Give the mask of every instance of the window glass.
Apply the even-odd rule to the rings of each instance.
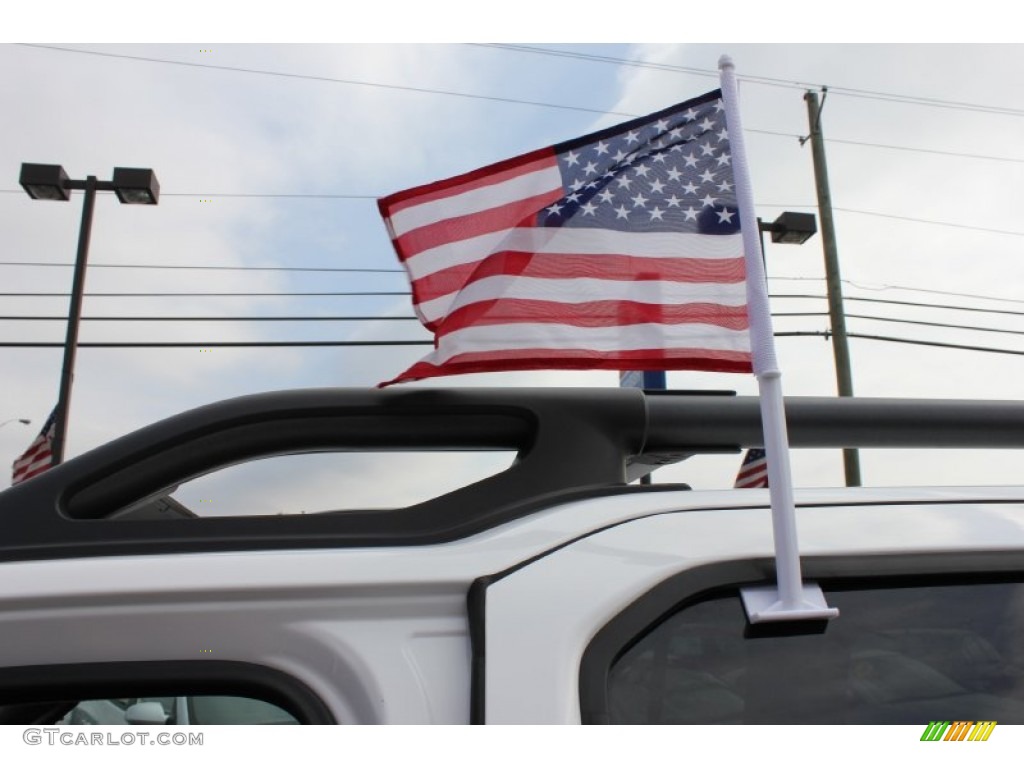
[[[65,715],[59,722],[60,724],[77,725],[96,725],[127,724],[126,713],[128,707],[136,700],[130,699],[106,699],[104,700],[89,700],[80,702]]]
[[[244,724],[274,725],[281,724],[297,724],[296,719],[283,709],[264,701],[239,697],[223,696],[205,696],[190,698],[190,722],[197,725]]]
[[[641,637],[612,664],[607,684],[608,712],[612,723],[919,724],[937,720],[988,720],[1024,725],[1024,587],[1013,582],[827,590],[828,603],[840,609],[840,614],[821,634],[751,637],[738,594],[710,598],[682,608]]]
[[[117,512],[112,516],[145,519],[205,517],[292,515],[351,509],[381,509],[400,508],[424,502],[497,474],[509,468],[515,459],[515,452],[424,451],[420,452],[351,453],[331,452],[288,455],[256,459],[222,468],[167,489]]]
[[[77,702],[58,723],[66,725],[124,725],[135,724],[158,725],[200,725],[243,724],[254,725],[299,723],[288,711],[262,700],[231,696],[186,696],[181,697],[154,697],[134,699],[99,699]]]

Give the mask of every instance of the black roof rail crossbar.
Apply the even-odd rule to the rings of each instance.
[[[490,528],[562,500],[592,494],[641,492],[625,486],[629,458],[650,466],[696,453],[730,451],[763,444],[757,398],[619,389],[404,389],[323,389],[276,392],[223,401],[174,416],[96,448],[0,494],[0,560],[135,553],[343,546],[417,545],[455,540]],[[519,459],[503,472],[429,501],[402,509],[348,511],[298,516],[174,519],[103,519],[190,479],[223,467],[266,456],[328,450],[415,450],[420,449],[515,449]],[[816,398],[790,398],[786,402],[790,441],[793,447],[1024,447],[1024,403]]]
[[[784,399],[790,447],[799,448],[1024,448],[1024,401],[988,401],[925,399],[793,397]],[[702,446],[709,451],[726,449],[731,446],[763,447],[759,400],[754,397],[707,397],[699,395],[682,399],[666,397],[648,397],[649,422],[646,437],[646,450],[679,449]]]
[[[641,452],[646,414],[643,392],[629,389],[441,390],[409,388],[388,390],[323,389],[277,392],[236,398],[184,412],[100,446],[0,494],[0,560],[134,553],[342,546],[416,545],[456,540],[528,513],[551,498],[625,487],[625,457]],[[191,519],[102,519],[147,498],[156,498],[177,484],[226,466],[268,456],[316,451],[442,449],[517,450],[518,460],[504,472],[408,508],[264,517],[203,517]]]

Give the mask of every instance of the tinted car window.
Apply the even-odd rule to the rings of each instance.
[[[249,724],[292,723],[328,724],[336,722],[331,710],[302,682],[274,668],[230,660],[179,661],[152,660],[137,662],[101,662],[10,667],[0,667],[0,724],[92,724],[101,725],[150,724],[179,725],[227,723]],[[134,698],[123,698],[127,692]]]
[[[131,723],[131,705],[148,702],[159,703],[165,716],[164,725],[214,725],[237,724],[257,725],[278,724],[298,724],[298,720],[285,710],[262,700],[232,696],[186,696],[182,697],[152,697],[140,699],[98,699],[78,702],[58,723],[69,725],[125,725]]]
[[[920,724],[935,720],[987,720],[1024,725],[1024,589],[1017,582],[827,590],[828,603],[841,611],[822,633],[788,636],[751,636],[738,593],[719,596],[683,607],[632,643],[612,664],[607,677],[607,713],[612,723]]]
[[[260,725],[285,724],[297,724],[297,720],[288,712],[270,703],[254,699],[226,696],[203,696],[191,698],[189,702],[190,722],[197,725],[247,724]]]

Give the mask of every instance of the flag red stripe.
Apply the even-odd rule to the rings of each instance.
[[[619,351],[607,353],[581,349],[559,349],[506,349],[457,355],[441,366],[421,361],[415,364],[398,378],[378,386],[382,386],[436,376],[488,372],[496,370],[511,371],[560,369],[570,370],[697,370],[717,372],[752,373],[751,353],[745,352],[675,348]]]
[[[15,471],[19,470],[22,466],[27,466],[37,461],[42,454],[49,455],[50,451],[50,443],[41,436],[38,436],[35,441],[13,464]]]
[[[15,472],[12,479],[12,485],[22,482],[38,475],[49,469],[52,463],[52,455],[48,453],[43,458],[42,456],[37,466],[31,466],[20,471]]]
[[[501,251],[473,263],[459,265],[435,272],[412,283],[414,302],[421,303],[459,291],[471,282],[493,276],[508,275],[553,279],[580,277],[625,281],[648,280],[660,280],[693,283],[708,283],[727,284],[742,283],[745,278],[745,262],[742,257],[730,259],[679,258],[638,258],[627,255],[545,254],[516,251]]]
[[[424,251],[450,243],[521,226],[532,227],[534,216],[542,209],[558,200],[562,195],[561,189],[554,189],[537,195],[474,213],[457,216],[414,229],[393,240],[400,259],[404,261]]]
[[[651,304],[632,301],[601,300],[567,305],[561,302],[525,299],[495,299],[471,304],[452,311],[438,326],[438,338],[464,328],[492,325],[512,325],[518,323],[545,323],[586,327],[615,327],[647,323],[671,325],[694,323],[708,324],[733,330],[745,330],[749,326],[746,306],[735,307],[709,303],[699,303],[676,305]]]
[[[378,200],[378,208],[385,219],[396,213],[414,206],[466,193],[557,164],[553,147],[548,147],[515,157],[444,180],[423,185],[398,192]]]
[[[766,463],[762,462],[758,464],[753,464],[742,470],[738,475],[738,479],[746,479],[754,475],[761,474],[766,471]]]
[[[50,459],[51,451],[50,445],[35,451],[30,455],[24,455],[15,462],[13,466],[15,471],[21,471],[33,465],[42,460]]]

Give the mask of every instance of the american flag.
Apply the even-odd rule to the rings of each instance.
[[[736,488],[769,488],[769,483],[766,454],[765,450],[754,448],[747,451],[741,464],[734,486]]]
[[[24,453],[13,463],[12,486],[34,477],[49,468],[52,463],[52,443],[55,432],[55,426],[56,408],[46,421],[37,437]]]
[[[435,351],[390,383],[453,374],[506,370],[565,369],[751,371],[743,250],[728,131],[720,91],[714,91],[660,112],[455,177],[393,194],[377,202],[397,253],[411,282],[414,307],[423,325],[435,334]]]

